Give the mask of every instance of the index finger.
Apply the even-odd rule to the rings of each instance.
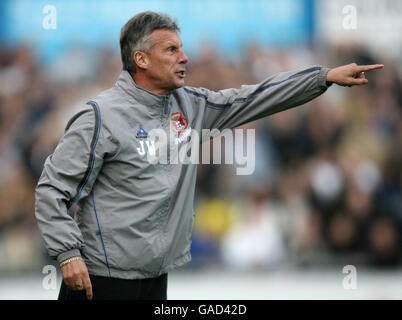
[[[382,64],[376,64],[372,65],[365,65],[357,66],[356,68],[357,72],[376,70],[374,69],[380,69],[384,67],[384,65]]]
[[[87,298],[90,300],[92,299],[93,295],[92,289],[92,285],[88,273],[83,279],[83,283],[85,291],[86,291]]]

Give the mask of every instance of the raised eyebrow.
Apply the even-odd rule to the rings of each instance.
[[[166,46],[167,48],[172,47],[176,47],[180,48],[184,45],[183,44],[181,41],[179,44],[172,42],[169,41]]]

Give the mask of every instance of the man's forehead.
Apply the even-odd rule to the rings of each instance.
[[[180,37],[177,32],[167,29],[156,29],[158,30],[154,30],[151,34],[152,39],[155,44],[159,43],[160,44],[168,43],[169,42],[177,44],[181,46],[182,45],[182,41]]]

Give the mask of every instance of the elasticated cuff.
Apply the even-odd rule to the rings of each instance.
[[[318,82],[318,86],[321,88],[326,89],[328,88],[333,84],[331,83],[328,84],[326,78],[327,78],[327,74],[330,70],[330,68],[325,67],[321,67],[321,69],[318,76],[317,80]]]
[[[70,258],[78,256],[81,257],[81,254],[79,249],[73,249],[62,253],[57,256],[57,260],[59,264],[63,261]]]

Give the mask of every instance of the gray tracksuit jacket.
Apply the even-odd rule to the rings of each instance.
[[[48,157],[36,189],[35,216],[48,253],[60,262],[73,256],[83,256],[90,274],[125,279],[138,279],[158,276],[190,261],[191,234],[194,216],[193,203],[196,180],[196,164],[150,162],[146,155],[155,152],[155,146],[149,131],[156,129],[167,134],[175,133],[178,148],[185,148],[194,136],[187,134],[190,128],[201,134],[201,130],[233,128],[243,124],[302,104],[322,94],[327,89],[326,78],[328,68],[316,66],[297,71],[281,73],[270,77],[256,85],[245,85],[238,89],[228,89],[215,92],[202,88],[184,87],[174,90],[168,95],[158,95],[137,86],[127,71],[122,71],[114,87],[103,92],[95,99],[90,102],[68,122],[65,132],[53,154]],[[158,146],[163,149],[163,138]],[[165,147],[172,142],[168,139]]]

